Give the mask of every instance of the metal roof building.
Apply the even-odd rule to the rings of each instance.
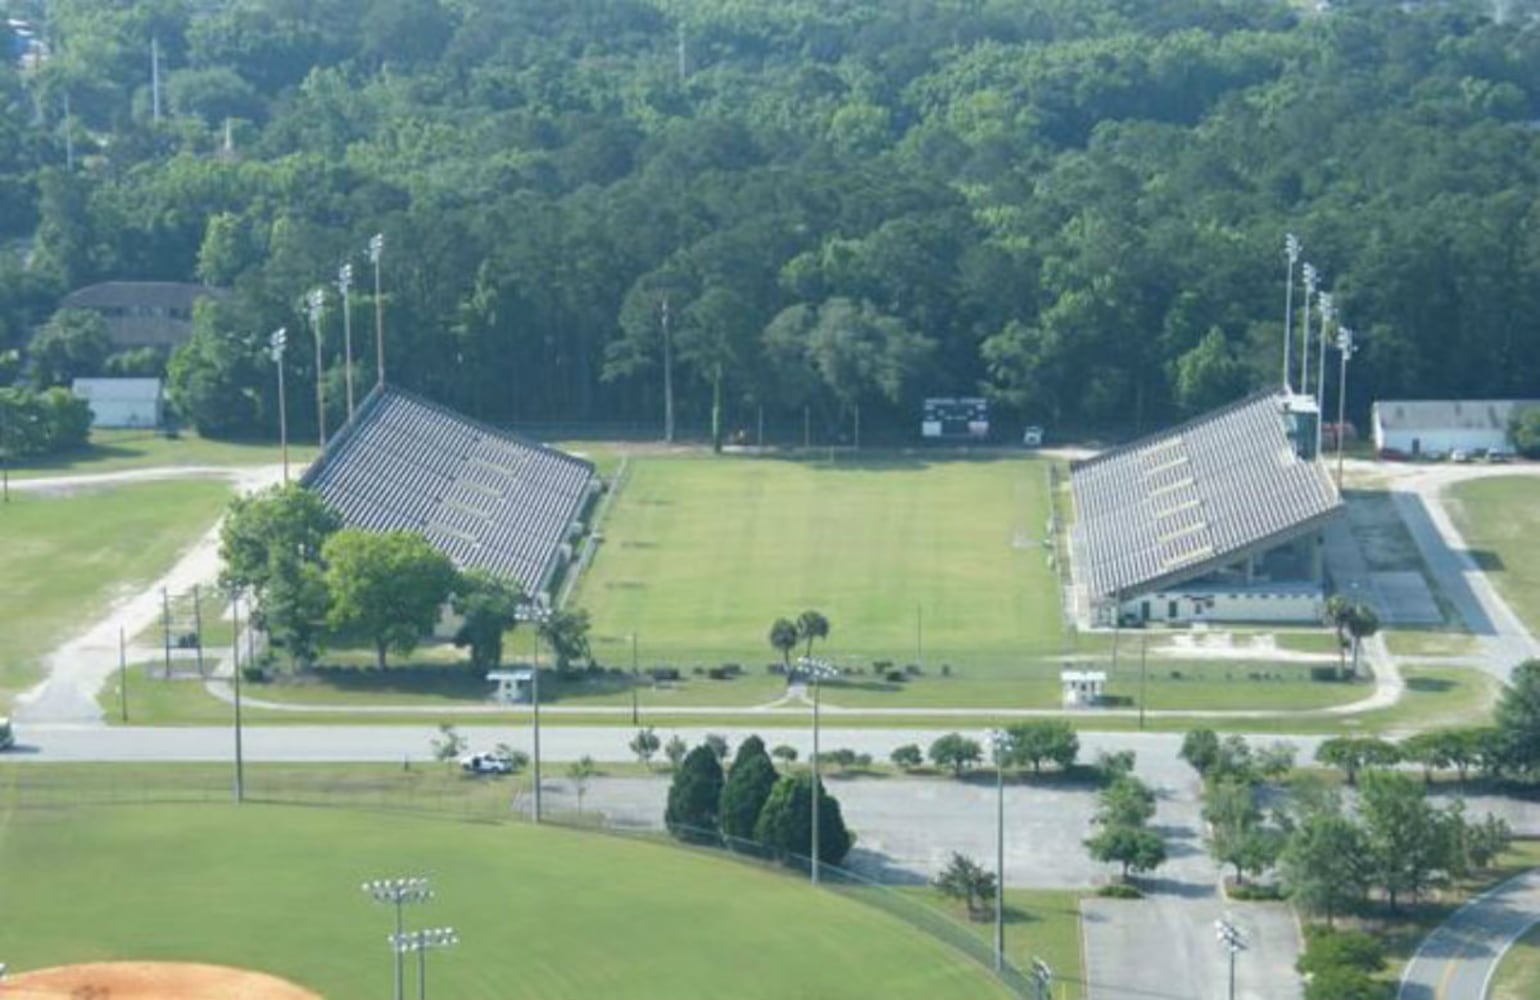
[[[1283,599],[1297,597],[1302,580],[1320,580],[1316,539],[1322,526],[1344,510],[1339,493],[1321,462],[1300,457],[1299,439],[1308,438],[1313,449],[1314,424],[1302,435],[1296,422],[1299,409],[1314,417],[1313,405],[1270,390],[1253,395],[1188,422],[1109,451],[1073,466],[1071,476],[1075,520],[1070,538],[1077,603],[1088,602],[1092,617],[1107,618],[1115,605],[1126,615],[1136,598],[1201,584],[1206,578],[1223,576],[1234,616],[1287,619]],[[1286,547],[1303,539],[1310,540],[1291,555]],[[1156,616],[1178,619],[1174,600],[1171,613]],[[1264,611],[1261,600],[1280,600]],[[1147,601],[1141,617],[1151,618]]]
[[[599,486],[592,463],[479,422],[392,386],[374,389],[301,480],[336,509],[348,526],[377,531],[404,530],[421,534],[462,569],[478,568],[519,583],[528,595],[544,592],[570,554],[569,540],[580,532],[584,508]]]
[[[195,303],[202,298],[227,299],[230,293],[225,289],[189,283],[141,281],[108,281],[75,290],[62,299],[59,307],[95,311],[103,316],[113,345],[118,348],[133,348],[149,346],[173,347],[186,342],[192,333],[192,314]]]
[[[91,427],[110,428],[156,428],[161,425],[164,415],[164,400],[161,380],[156,378],[78,378],[73,380],[71,390],[74,395],[87,401],[92,413]]]
[[[1508,430],[1512,418],[1521,411],[1540,405],[1540,401],[1530,400],[1383,400],[1373,403],[1371,420],[1376,451],[1399,451],[1408,455],[1444,455],[1456,450],[1473,451],[1511,450]]]

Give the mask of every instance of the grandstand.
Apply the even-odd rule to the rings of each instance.
[[[1326,469],[1315,459],[1314,402],[1269,390],[1072,466],[1071,484],[1076,522],[1071,532],[1074,603],[1081,617],[1102,625],[1122,621],[1320,621],[1323,601],[1321,531],[1326,522],[1342,513],[1343,503]]]
[[[374,389],[300,482],[334,506],[347,525],[371,531],[405,530],[419,533],[462,569],[481,569],[519,584],[529,594],[545,593],[571,554],[571,542],[581,531],[586,504],[600,486],[591,463],[472,420],[400,389],[383,385]]]

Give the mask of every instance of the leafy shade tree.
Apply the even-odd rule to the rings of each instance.
[[[957,733],[950,733],[939,738],[932,743],[928,751],[929,759],[939,767],[946,767],[951,769],[955,777],[960,777],[963,771],[979,762],[982,758],[982,748],[977,741]]]
[[[770,645],[782,655],[784,664],[789,674],[790,670],[789,654],[797,645],[800,639],[798,629],[795,623],[783,617],[775,620],[772,624],[768,637]]]
[[[1099,795],[1097,822],[1106,825],[1143,826],[1153,817],[1156,807],[1155,793],[1145,783],[1131,775],[1123,775],[1110,782]]]
[[[1510,419],[1509,435],[1516,450],[1526,458],[1540,458],[1540,408],[1522,408]]]
[[[827,639],[830,633],[830,622],[822,613],[816,610],[810,609],[799,614],[796,624],[798,638],[805,643],[805,656],[811,658],[813,642],[818,639]]]
[[[675,734],[664,744],[663,752],[671,771],[678,771],[689,750],[688,746],[682,738]]]
[[[61,386],[39,392],[19,387],[0,388],[0,449],[8,461],[17,457],[50,455],[85,446],[88,442],[92,416],[88,403]]]
[[[1185,735],[1178,755],[1198,772],[1200,777],[1206,777],[1218,761],[1220,756],[1220,743],[1218,735],[1212,729],[1201,728],[1190,731]]]
[[[636,755],[638,760],[644,767],[648,767],[653,756],[657,754],[663,744],[652,727],[647,727],[638,731],[628,745],[629,749]]]
[[[1503,691],[1496,709],[1496,727],[1500,735],[1501,749],[1508,765],[1516,770],[1532,772],[1540,768],[1540,660],[1528,660],[1515,667],[1508,684]]]
[[[482,671],[496,669],[501,663],[504,635],[518,625],[517,611],[523,599],[522,589],[515,583],[511,583],[482,570],[472,570],[459,576],[450,605],[462,621],[453,638],[454,645],[461,648],[469,647],[472,667]]]
[[[558,670],[566,670],[575,663],[587,660],[590,654],[589,637],[591,622],[587,608],[573,610],[554,610],[538,624],[541,637],[551,649]]]
[[[922,750],[917,744],[910,743],[897,747],[890,754],[890,760],[893,765],[907,771],[920,767],[923,763],[924,757]]]
[[[721,830],[725,836],[745,840],[754,839],[759,816],[779,777],[762,741],[756,736],[751,736],[740,744],[723,789],[719,813]]]
[[[1103,827],[1084,843],[1093,859],[1105,863],[1114,863],[1120,865],[1121,878],[1126,881],[1132,873],[1151,871],[1164,864],[1167,854],[1163,840],[1157,832],[1142,826],[1111,825]]]
[[[725,762],[730,752],[730,747],[727,738],[718,733],[709,733],[703,738],[703,743],[717,758],[720,763]]]
[[[1355,823],[1341,813],[1339,804],[1337,810],[1320,810],[1305,816],[1288,835],[1279,856],[1280,877],[1295,904],[1308,913],[1322,916],[1330,927],[1335,917],[1362,899],[1368,887],[1369,859],[1363,833]]]
[[[981,919],[987,912],[987,904],[993,900],[997,889],[996,875],[961,853],[953,852],[947,865],[935,878],[933,884],[945,897],[963,902],[971,919]]]
[[[438,735],[431,740],[430,747],[435,760],[446,763],[453,763],[464,753],[468,745],[467,739],[459,733],[452,724],[440,724]]]
[[[1347,631],[1351,642],[1352,654],[1350,678],[1354,679],[1358,678],[1360,657],[1363,641],[1378,633],[1380,626],[1380,621],[1373,608],[1363,602],[1352,605],[1346,625]]]
[[[1176,400],[1184,410],[1195,413],[1212,409],[1237,398],[1245,393],[1249,385],[1248,369],[1232,352],[1224,335],[1218,328],[1212,328],[1195,347],[1176,360]]]
[[[1079,741],[1076,732],[1067,721],[1049,719],[1018,724],[1007,729],[1008,741],[1005,756],[1006,764],[1029,764],[1035,774],[1040,774],[1045,761],[1052,763],[1061,770],[1068,770],[1078,757]]]
[[[1219,862],[1234,867],[1237,884],[1244,883],[1247,872],[1259,874],[1275,862],[1282,845],[1279,831],[1264,825],[1262,811],[1256,803],[1256,789],[1250,784],[1231,775],[1207,784],[1203,815],[1210,828],[1208,844],[1211,855]]]
[[[779,744],[771,750],[771,756],[775,759],[780,761],[784,764],[791,764],[796,762],[799,755],[795,747],[785,744]]]
[[[374,533],[345,528],[328,539],[323,549],[327,585],[332,601],[327,621],[335,628],[356,631],[374,642],[379,669],[385,669],[388,649],[404,655],[414,650],[421,637],[432,629],[458,578],[452,563],[419,535],[405,532]]]
[[[754,839],[784,857],[811,857],[813,781],[809,772],[781,777],[772,789],[756,823]],[[837,800],[827,792],[819,781],[819,860],[822,864],[837,865],[845,859],[855,839],[846,826]]]
[[[1370,882],[1382,890],[1391,909],[1396,910],[1403,899],[1416,899],[1441,881],[1456,860],[1452,855],[1454,844],[1449,834],[1451,818],[1430,804],[1422,787],[1412,776],[1390,771],[1370,771],[1363,776],[1360,802]]]
[[[910,329],[901,319],[879,312],[871,303],[833,297],[820,305],[806,340],[807,359],[844,410],[854,415],[853,444],[859,449],[861,405],[867,399],[877,395],[891,403],[898,403],[906,383],[916,374],[934,351],[934,342]]]
[[[1356,785],[1361,771],[1367,768],[1380,768],[1393,766],[1401,761],[1401,750],[1394,744],[1375,737],[1334,737],[1324,741],[1318,746],[1315,757],[1318,762],[1342,770],[1348,785]]]
[[[577,800],[578,813],[582,812],[584,799],[589,783],[598,771],[594,761],[590,755],[584,755],[577,760],[572,762],[567,769],[568,778],[572,781]]]
[[[28,350],[34,379],[40,387],[68,386],[73,378],[101,375],[112,346],[104,318],[93,310],[62,309],[58,311],[34,338]]]
[[[719,831],[718,814],[724,782],[720,760],[710,747],[703,744],[691,749],[676,768],[669,791],[665,814],[665,824],[671,834],[682,840],[713,840]]]

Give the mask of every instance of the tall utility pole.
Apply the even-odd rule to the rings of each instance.
[[[350,295],[353,278],[353,271],[351,263],[345,263],[339,268],[337,286],[343,303],[344,331],[344,348],[346,403],[348,419],[352,419],[355,407],[354,400],[353,363],[351,345],[351,320]]]
[[[308,293],[306,301],[315,344],[315,372],[319,445],[324,450],[326,444],[326,427],[324,381],[325,377],[323,351],[323,325],[325,293],[323,289],[317,288]]]
[[[1290,232],[1285,239],[1285,251],[1287,259],[1287,274],[1285,312],[1285,336],[1283,358],[1283,372],[1282,387],[1286,393],[1290,387],[1290,373],[1292,338],[1292,295],[1294,271],[1300,255],[1301,247],[1298,238]]]
[[[1005,832],[1004,811],[1003,776],[1008,738],[1006,733],[998,729],[986,732],[986,740],[991,745],[997,776],[996,826],[997,882],[995,896],[994,969],[997,975],[1003,974],[1004,962],[1004,915],[1003,898],[1005,887],[1004,856],[1004,838]]]
[[[1311,301],[1317,291],[1317,271],[1310,263],[1306,262],[1302,267],[1305,289],[1303,308],[1303,336],[1302,340],[1300,389],[1301,393],[1308,392],[1309,380],[1310,312]]]
[[[283,482],[286,486],[289,481],[289,469],[286,412],[286,397],[284,379],[283,357],[286,346],[287,336],[287,328],[281,328],[271,334],[269,340],[269,351],[277,372],[281,448],[283,471]]]
[[[1338,415],[1336,435],[1336,483],[1340,494],[1343,478],[1344,435],[1345,421],[1346,375],[1348,362],[1356,351],[1353,331],[1340,326],[1336,345],[1340,353]]]
[[[158,43],[158,37],[152,37],[151,45],[152,93],[152,119],[154,123],[159,124],[161,117],[160,61]]]
[[[665,294],[661,303],[661,326],[664,376],[665,416],[664,437],[666,443],[673,443],[675,434],[674,399],[673,390],[672,351],[669,298]]]
[[[368,244],[368,252],[374,274],[375,337],[376,340],[377,385],[383,385],[385,381],[385,364],[383,340],[383,304],[381,296],[381,264],[384,247],[384,237],[382,233],[372,236]]]
[[[232,671],[234,710],[233,718],[234,728],[234,793],[236,804],[244,802],[243,731],[241,693],[241,666],[239,656],[239,591],[232,591],[231,596],[232,628]]]
[[[1319,349],[1316,396],[1318,401],[1318,408],[1316,454],[1320,455],[1323,441],[1325,406],[1324,388],[1325,380],[1326,354],[1330,327],[1335,318],[1333,297],[1330,293],[1322,292],[1319,297],[1320,301],[1320,316]]]

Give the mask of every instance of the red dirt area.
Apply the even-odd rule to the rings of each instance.
[[[276,977],[241,969],[201,964],[148,962],[112,962],[63,966],[16,974],[0,983],[0,1000],[176,1000],[321,1000],[319,995]]]

